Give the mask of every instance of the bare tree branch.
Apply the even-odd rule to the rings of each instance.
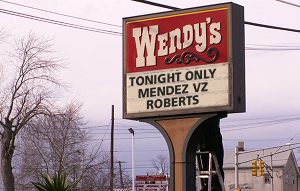
[[[152,159],[151,160],[152,165],[158,170],[156,171],[160,171],[162,175],[166,175],[168,173],[169,169],[169,160],[168,155],[164,155],[160,154],[162,155],[158,155],[156,158]]]
[[[0,42],[5,42],[5,41],[10,35],[9,30],[5,29],[5,27],[2,27],[0,30]]]
[[[27,37],[15,41],[15,50],[11,52],[10,57],[16,69],[15,76],[11,75],[10,81],[6,80],[6,86],[4,85],[0,86],[0,126],[2,127],[1,136],[1,140],[2,148],[1,152],[2,174],[5,190],[15,190],[14,183],[14,177],[12,171],[12,158],[14,153],[17,136],[20,131],[32,120],[39,115],[49,112],[52,105],[50,104],[55,96],[55,91],[57,87],[63,87],[62,83],[56,78],[55,73],[61,69],[64,68],[62,60],[55,56],[55,52],[53,50],[53,44],[52,40],[45,39],[36,35],[32,32]],[[1,39],[1,31],[0,29],[0,41]]]

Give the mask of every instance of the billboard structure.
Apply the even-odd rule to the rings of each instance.
[[[129,119],[202,113],[215,112],[245,112],[245,72],[244,20],[238,17],[239,9],[235,9],[235,4],[226,3],[217,5],[187,9],[133,17],[123,19],[123,103],[124,107],[123,117]]]

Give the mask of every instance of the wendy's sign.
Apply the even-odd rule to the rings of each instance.
[[[123,69],[124,79],[123,88],[124,118],[138,118],[212,112],[244,112],[245,108],[244,43],[244,30],[243,7],[232,3],[215,5],[161,13],[127,18],[123,18]]]

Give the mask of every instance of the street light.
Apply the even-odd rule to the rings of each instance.
[[[131,128],[128,129],[130,133],[134,135],[134,130]]]
[[[135,175],[134,171],[135,173],[134,164],[134,130],[131,128],[128,129],[129,131],[132,135],[132,190],[134,191],[135,189]]]

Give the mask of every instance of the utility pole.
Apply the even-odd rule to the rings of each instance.
[[[235,150],[235,187],[237,191],[239,188],[239,179],[238,164],[239,166],[238,161],[238,148],[236,145]]]
[[[112,112],[111,127],[111,152],[110,150],[111,154],[111,162],[110,177],[110,191],[113,191],[114,183],[113,185],[114,171],[114,154],[113,156],[114,148],[114,105],[112,105]]]
[[[119,161],[120,177],[121,187],[123,189],[124,189],[123,176],[123,174],[121,166],[121,161]]]
[[[135,173],[134,158],[134,145],[135,147],[134,140],[134,130],[131,128],[128,129],[129,131],[132,135],[132,190],[134,191],[135,189]]]
[[[271,183],[272,191],[274,191],[274,181],[273,177],[274,179],[273,168],[273,155],[271,151],[271,157],[270,155],[271,159]]]

